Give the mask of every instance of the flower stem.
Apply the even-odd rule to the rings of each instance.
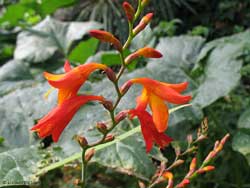
[[[87,165],[88,163],[85,159],[86,148],[83,148],[82,151],[82,175],[81,179],[82,177],[81,186],[83,188],[85,188],[86,184],[86,175]]]

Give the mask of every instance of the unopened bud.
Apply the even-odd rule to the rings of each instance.
[[[188,144],[191,144],[193,141],[193,136],[190,134],[187,135],[187,140]]]
[[[174,168],[181,165],[186,161],[179,159],[178,160],[174,162],[171,166],[171,168]]]
[[[132,85],[133,83],[130,81],[125,82],[122,86],[121,85],[120,91],[123,96],[129,89]]]
[[[115,122],[118,123],[127,117],[128,113],[128,110],[125,110],[120,112],[116,115],[115,120]]]
[[[146,4],[147,6],[150,0],[142,0],[141,5],[143,8],[144,6],[145,8]]]
[[[216,147],[217,149],[220,144],[220,141],[217,140],[214,145],[213,151],[214,150],[216,150]]]
[[[190,169],[190,171],[194,171],[196,169],[197,159],[198,158],[194,157],[191,162],[190,165],[189,171]]]
[[[217,154],[218,153],[223,149],[223,146],[220,142],[218,145],[214,150]]]
[[[113,135],[109,134],[110,135],[107,135],[104,141],[107,142],[113,141],[115,138]]]
[[[96,126],[97,128],[101,133],[106,134],[107,132],[107,128],[106,124],[102,122],[98,122]]]
[[[184,179],[181,183],[177,185],[177,188],[184,188],[188,185],[190,184],[190,180],[188,179]]]
[[[90,35],[102,41],[103,42],[107,42],[112,44],[118,51],[122,51],[122,46],[120,42],[115,36],[108,32],[99,30],[91,30],[90,33]]]
[[[135,11],[131,4],[127,2],[124,2],[123,4],[123,8],[127,17],[127,19],[130,21],[128,22],[132,22],[134,18],[135,12]]]
[[[177,145],[174,149],[175,151],[175,155],[178,156],[181,154],[181,148],[178,146]]]
[[[89,151],[88,149],[85,155],[85,161],[90,161],[92,157],[93,157],[95,153],[95,149],[93,148],[92,147]]]
[[[230,136],[230,134],[227,134],[222,138],[220,143],[223,145],[226,143]]]
[[[111,110],[113,109],[113,103],[110,101],[106,101],[108,100],[102,102],[102,103],[105,108],[110,111]]]
[[[125,63],[128,64],[130,63],[135,59],[139,57],[152,58],[161,58],[162,56],[162,54],[158,51],[153,48],[147,47],[143,47],[145,48],[142,48],[131,54],[125,59]]]
[[[196,140],[195,143],[196,141],[196,143],[204,140],[207,139],[207,136],[201,134]]]
[[[106,74],[110,81],[115,82],[116,80],[116,75],[114,71],[110,68],[108,67],[109,68],[105,69]]]
[[[144,16],[137,26],[133,29],[133,34],[136,35],[146,27],[152,19],[153,15],[153,13],[148,13],[148,14]]]
[[[172,179],[173,179],[173,174],[170,172],[168,171],[163,173],[163,177],[167,179],[167,180]]]
[[[174,183],[173,180],[173,174],[170,172],[168,171],[164,173],[163,176],[164,178],[168,180],[168,183],[167,188],[173,188]]]
[[[83,148],[87,147],[88,146],[88,142],[86,138],[84,137],[78,136],[80,135],[76,135],[75,134],[74,139],[78,141],[79,145]]]
[[[201,174],[211,171],[212,171],[216,168],[213,166],[207,166],[205,167],[204,167],[200,169],[199,168],[196,172],[199,174]]]
[[[214,157],[215,159],[215,157],[217,153],[215,151],[211,151],[207,156],[204,161],[203,163],[207,163],[210,162]]]

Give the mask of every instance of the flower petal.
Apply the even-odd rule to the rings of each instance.
[[[188,82],[185,82],[176,84],[172,84],[161,82],[161,84],[162,84],[173,89],[177,92],[180,93],[187,89],[188,85]]]
[[[68,71],[72,70],[70,63],[68,60],[66,60],[64,66],[65,73],[66,72],[70,72]]]
[[[150,95],[149,102],[151,110],[152,110],[153,121],[155,125],[158,132],[164,132],[167,128],[168,119],[169,115],[167,106],[162,99],[161,100],[158,96],[151,94]]]
[[[136,102],[137,104],[136,109],[139,110],[145,110],[147,106],[149,99],[148,93],[146,89],[144,88],[141,95],[136,98]]]

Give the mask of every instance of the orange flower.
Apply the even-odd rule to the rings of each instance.
[[[97,69],[108,70],[108,67],[105,65],[97,63],[90,63],[78,66],[78,67],[71,69],[69,62],[66,61],[64,68],[66,72],[66,73],[58,75],[47,73],[49,72],[44,72],[44,76],[48,81],[51,86],[59,89],[58,96],[58,104],[61,104],[64,100],[68,99],[73,96],[76,96],[79,89],[84,83],[87,79],[90,74]]]
[[[125,85],[138,84],[144,85],[143,86],[143,90],[141,95],[137,99],[137,104],[136,109],[142,111],[146,110],[147,105],[149,104],[152,111],[153,120],[154,124],[155,125],[158,132],[164,132],[167,128],[168,117],[169,115],[168,108],[164,101],[175,104],[180,104],[187,103],[191,98],[191,96],[185,96],[180,94],[181,92],[187,88],[188,83],[186,82],[181,83],[177,84],[172,84],[161,82],[148,78],[136,78],[128,81]]]
[[[39,120],[37,124],[32,127],[31,130],[36,131],[41,138],[48,137],[46,136],[52,135],[53,142],[57,142],[62,132],[69,122],[70,122],[74,115],[78,110],[81,106],[90,101],[96,100],[97,101],[103,101],[104,99],[103,97],[99,96],[91,96],[83,95],[81,96],[74,96],[69,99],[64,100],[61,104],[59,104],[40,120]]]
[[[159,133],[155,127],[152,117],[146,110],[142,111],[134,109],[135,110],[130,110],[129,113],[131,115],[130,118],[132,118],[135,116],[137,116],[139,120],[140,121],[142,134],[145,141],[146,147],[146,152],[148,153],[152,148],[154,143],[155,143],[161,147],[162,148],[163,148],[169,144],[172,140],[173,139],[169,137],[163,133]]]

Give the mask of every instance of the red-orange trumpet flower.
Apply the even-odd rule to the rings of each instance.
[[[31,130],[35,131],[38,133],[39,137],[43,138],[48,136],[51,135],[54,142],[57,142],[62,132],[71,120],[80,107],[86,103],[93,100],[98,101],[104,101],[104,98],[100,96],[91,96],[83,95],[81,96],[74,96],[69,99],[64,100],[61,104],[59,104],[40,120],[39,120],[37,124],[32,127]]]
[[[100,69],[106,71],[106,69],[108,73],[110,72],[108,67],[105,65],[97,63],[90,63],[78,66],[78,67],[71,69],[69,62],[66,61],[64,68],[66,72],[67,73],[57,75],[48,73],[49,72],[44,72],[44,76],[52,87],[59,89],[58,96],[58,104],[61,104],[64,100],[68,99],[73,96],[76,96],[79,89],[85,82],[90,74],[97,69]]]
[[[158,132],[164,132],[167,128],[168,117],[169,115],[168,108],[164,101],[175,104],[183,104],[188,102],[191,98],[191,96],[186,96],[179,94],[187,88],[188,83],[186,82],[181,83],[177,84],[172,84],[161,82],[148,78],[136,78],[128,81],[125,85],[138,84],[144,85],[143,86],[143,90],[141,95],[137,99],[137,105],[136,110],[143,111],[145,111],[148,104],[149,104],[152,111],[153,120],[154,124],[155,125]]]
[[[161,147],[162,148],[163,148],[169,144],[172,140],[173,139],[167,136],[167,135],[163,133],[159,133],[155,127],[152,117],[147,111],[142,111],[134,109],[129,111],[130,117],[130,118],[134,118],[132,117],[137,116],[139,120],[140,121],[142,134],[145,141],[146,147],[146,152],[149,152],[152,148],[154,143],[155,143]]]

